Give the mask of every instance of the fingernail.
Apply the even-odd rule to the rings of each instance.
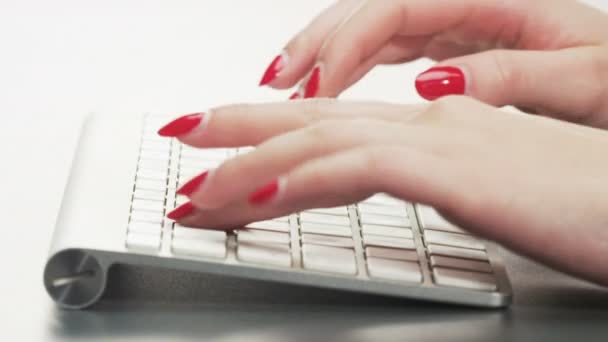
[[[280,187],[280,181],[281,180],[277,179],[263,186],[252,193],[249,197],[249,203],[257,205],[267,202],[276,196],[279,191]]]
[[[200,124],[203,118],[204,113],[194,113],[192,114],[185,115],[174,120],[163,127],[158,131],[158,135],[165,137],[176,137],[187,133],[191,131]]]
[[[263,75],[262,79],[259,83],[259,86],[263,86],[268,84],[274,80],[284,68],[286,66],[288,58],[286,53],[284,52],[279,55],[274,58],[274,59],[267,68]]]
[[[209,171],[205,171],[187,182],[181,187],[178,189],[176,193],[180,195],[189,196],[200,187],[200,185],[204,182],[208,175]]]
[[[191,202],[186,202],[172,211],[167,214],[167,218],[177,221],[189,215],[194,211],[194,207]]]
[[[306,84],[304,94],[304,98],[309,98],[314,97],[317,93],[319,89],[320,79],[320,68],[321,67],[317,66],[312,70],[312,72]]]
[[[297,91],[293,93],[289,98],[289,100],[299,99],[300,97],[300,95]]]
[[[424,98],[428,100],[433,100],[448,95],[463,95],[465,92],[465,79],[464,74],[460,68],[448,66],[444,66],[440,67],[434,67],[424,72],[417,77],[415,83],[418,93]]]

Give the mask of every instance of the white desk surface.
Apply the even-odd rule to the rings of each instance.
[[[105,340],[111,337],[121,340],[193,340],[207,336],[217,341],[258,340],[296,340],[309,333],[325,339],[398,340],[411,333],[423,340],[441,340],[449,336],[472,340],[492,336],[511,336],[515,321],[525,328],[514,335],[524,337],[543,336],[542,327],[558,326],[566,317],[579,316],[579,324],[556,339],[576,336],[576,332],[608,334],[592,321],[607,319],[608,301],[604,291],[512,256],[515,269],[510,269],[516,292],[521,298],[509,312],[487,312],[403,302],[396,303],[367,296],[353,298],[344,294],[264,284],[246,284],[214,278],[159,272],[118,272],[124,281],[113,288],[103,306],[88,312],[58,312],[42,287],[42,270],[81,120],[89,112],[131,115],[147,112],[186,113],[233,101],[281,100],[290,94],[256,87],[263,70],[285,42],[330,1],[324,0],[291,1],[269,0],[164,0],[111,0],[92,2],[69,0],[5,0],[0,2],[0,103],[1,131],[0,206],[5,224],[0,258],[3,274],[0,283],[0,336],[22,341]],[[378,69],[343,97],[409,102],[420,101],[413,88],[413,77],[429,65],[428,60],[398,67]],[[544,285],[559,294],[559,298],[545,295]],[[162,290],[148,286],[153,277]],[[578,301],[562,299],[576,292]],[[608,8],[605,0],[588,1]],[[585,309],[575,307],[583,302]],[[435,323],[442,324],[439,332]]]

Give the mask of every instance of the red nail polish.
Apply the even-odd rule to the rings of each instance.
[[[176,137],[185,134],[189,132],[199,125],[203,118],[204,113],[193,113],[178,118],[169,123],[160,129],[158,132],[159,135],[165,137]]]
[[[447,95],[463,95],[465,92],[465,79],[464,74],[461,69],[454,67],[445,66],[441,67],[435,67],[428,70],[419,75],[416,79],[416,88],[419,94],[424,98],[431,101]]]
[[[208,171],[205,171],[187,182],[181,187],[178,189],[176,193],[180,195],[189,196],[200,187],[200,186],[204,181],[208,175]]]
[[[186,202],[172,211],[167,214],[167,218],[174,220],[179,220],[191,214],[194,210],[194,208],[191,202]]]
[[[279,188],[279,184],[278,180],[274,180],[274,181],[265,185],[254,192],[250,195],[249,199],[249,203],[254,204],[261,204],[269,200],[274,197],[274,195],[278,192]]]
[[[275,57],[275,58],[267,68],[258,86],[263,86],[268,84],[274,80],[285,66],[285,59],[282,54]]]
[[[319,89],[320,79],[320,69],[317,65],[313,70],[309,78],[305,87],[304,96],[304,98],[309,98],[314,97],[317,93]]]
[[[294,92],[289,98],[289,100],[299,99],[300,97],[299,93],[298,92]]]

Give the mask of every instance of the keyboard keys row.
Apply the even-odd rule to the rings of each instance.
[[[434,282],[440,286],[457,287],[483,291],[494,291],[497,287],[492,267],[489,261],[484,243],[460,228],[452,224],[439,215],[433,208],[418,204],[416,209],[419,217],[419,221],[428,254]]]

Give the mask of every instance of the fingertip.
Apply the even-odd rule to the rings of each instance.
[[[466,83],[465,74],[461,67],[447,66],[435,66],[418,75],[415,81],[415,87],[419,95],[425,99],[431,101],[449,95],[464,95],[466,90]]]

